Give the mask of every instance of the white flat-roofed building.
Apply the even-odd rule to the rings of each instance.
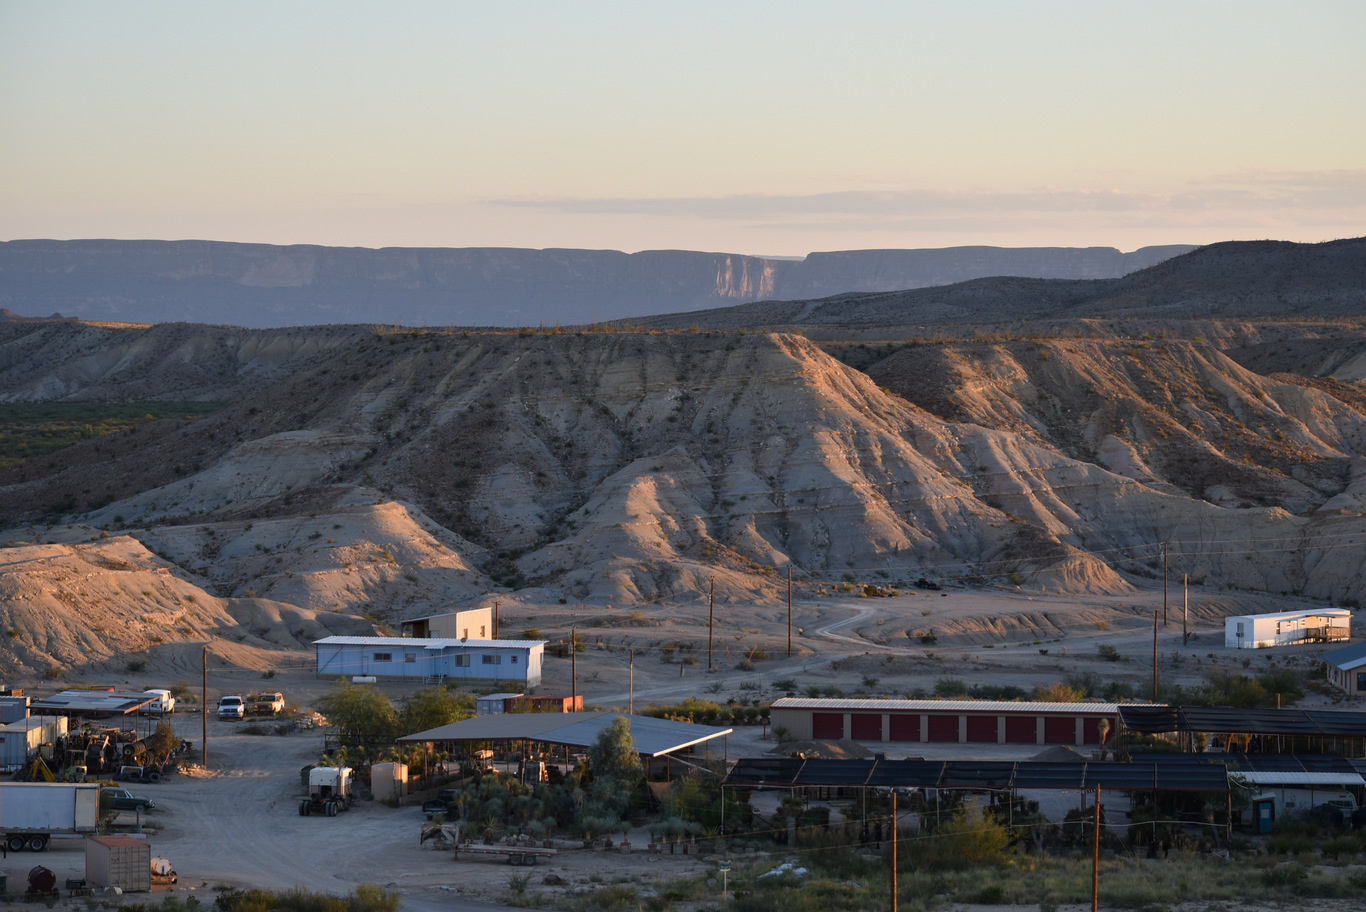
[[[1326,608],[1326,609],[1234,616],[1226,618],[1225,646],[1231,648],[1262,648],[1315,643],[1346,642],[1351,636],[1351,611],[1347,609]]]
[[[403,637],[420,638],[442,638],[486,640],[495,637],[495,617],[493,607],[481,607],[400,621],[400,632]]]
[[[316,674],[420,681],[431,683],[455,683],[473,685],[512,685],[520,691],[540,685],[545,641],[389,637],[332,636],[315,641]]]

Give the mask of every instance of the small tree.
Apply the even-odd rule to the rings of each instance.
[[[338,730],[344,743],[359,745],[372,745],[392,742],[398,734],[398,715],[388,698],[376,690],[363,686],[346,684],[318,701],[318,708]]]

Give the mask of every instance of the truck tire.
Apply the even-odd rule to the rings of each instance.
[[[310,812],[310,803],[308,799],[304,799],[300,801],[298,812],[300,816],[309,816]]]
[[[159,783],[161,780],[161,774],[155,770],[146,774],[145,778],[148,782],[155,783]]]
[[[325,814],[329,817],[336,817],[336,806],[335,802],[330,801],[325,804]]]
[[[45,850],[48,844],[48,836],[41,834],[30,835],[27,841],[27,848],[31,851],[36,852],[40,852]]]
[[[27,841],[25,836],[21,834],[11,834],[6,837],[6,844],[8,851],[18,852],[24,849]]]

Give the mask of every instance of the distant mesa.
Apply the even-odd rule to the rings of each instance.
[[[159,323],[182,322],[262,328],[321,324],[396,323],[408,326],[540,326],[573,325],[719,307],[766,299],[798,300],[849,292],[878,292],[946,285],[994,275],[1044,279],[1104,279],[1120,277],[1195,249],[1189,245],[1150,247],[1125,254],[1113,248],[1007,248],[976,246],[937,249],[861,250],[814,253],[800,260],[690,251],[645,251],[631,254],[603,250],[488,248],[345,248],[194,241],[18,240],[0,243],[0,306],[6,308],[4,319],[56,311],[83,320]]]

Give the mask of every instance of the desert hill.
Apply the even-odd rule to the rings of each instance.
[[[767,300],[725,308],[651,317],[632,324],[655,329],[697,327],[715,329],[759,328],[798,330],[823,338],[848,338],[851,331],[861,332],[863,338],[893,339],[924,330],[925,325],[985,326],[1087,320],[1217,320],[1353,318],[1366,311],[1366,237],[1318,244],[1279,242],[1231,242],[1207,246],[1118,278],[1077,280],[1031,278],[1018,276],[982,278],[941,287],[858,294],[839,294],[817,300]]]
[[[618,624],[664,625],[715,589],[719,609],[779,603],[790,569],[800,597],[867,594],[925,579],[948,587],[1081,595],[1125,594],[1161,575],[1162,558],[1233,610],[1241,592],[1360,604],[1366,535],[1366,399],[1361,389],[1363,326],[1340,314],[1358,245],[1335,246],[1319,298],[1299,269],[1251,258],[1208,292],[1210,300],[1240,300],[1277,274],[1259,309],[1291,300],[1295,318],[1178,317],[1164,302],[1190,295],[1190,271],[1168,263],[1177,291],[1150,277],[1137,315],[1068,318],[1072,305],[1017,324],[942,324],[917,336],[875,341],[892,324],[826,325],[830,339],[757,331],[388,330],[366,326],[251,330],[189,324],[99,325],[70,320],[0,323],[0,400],[90,401],[147,396],[223,403],[208,418],[142,423],[0,470],[1,546],[6,659],[38,672],[80,650],[53,632],[86,617],[119,634],[101,656],[149,651],[191,660],[206,637],[231,646],[241,665],[257,668],[271,651],[296,650],[320,633],[394,629],[400,620],[496,598],[542,613],[557,605],[618,606]],[[975,622],[959,634],[981,638],[1047,625],[1024,617]],[[160,642],[137,620],[153,600]],[[830,300],[794,305],[834,319]],[[1267,257],[1296,259],[1304,251],[1273,246]],[[916,618],[905,619],[903,634],[919,637]]]
[[[380,323],[425,326],[546,326],[580,324],[769,298],[811,298],[838,292],[892,290],[953,283],[984,276],[1003,275],[1062,278],[1106,278],[1120,276],[1193,249],[1188,244],[1145,248],[1125,254],[1112,248],[1019,248],[963,247],[934,250],[863,250],[814,253],[800,260],[672,250],[625,253],[605,250],[481,248],[335,248],[305,245],[281,246],[200,241],[20,240],[0,243],[0,306],[21,315],[59,313],[88,321],[227,323],[258,328],[310,324]]]

